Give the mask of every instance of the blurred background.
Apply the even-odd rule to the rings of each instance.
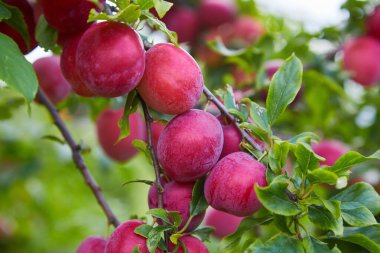
[[[248,49],[244,54],[235,55],[224,51],[237,49],[223,40],[228,49],[224,49],[214,43],[209,44],[213,51],[205,43],[213,29],[200,29],[196,42],[184,42],[183,46],[191,52],[201,65],[206,82],[211,89],[216,89],[228,84],[259,103],[264,104],[270,76],[264,67],[267,62],[276,59],[286,59],[293,51],[304,62],[305,72],[301,94],[282,117],[275,130],[280,136],[287,137],[306,131],[315,131],[324,139],[338,140],[351,149],[369,155],[379,149],[380,137],[380,117],[379,80],[368,86],[352,79],[342,66],[342,48],[347,40],[366,34],[365,21],[379,1],[331,0],[308,1],[300,0],[255,0],[235,0],[238,16],[252,16],[265,32],[252,39],[241,44]],[[12,253],[73,252],[84,238],[90,235],[108,235],[110,230],[103,214],[92,194],[72,162],[70,148],[60,142],[62,138],[44,107],[36,103],[31,104],[31,113],[21,97],[11,90],[0,89],[0,252]],[[85,148],[84,158],[94,176],[100,184],[107,199],[121,221],[137,215],[141,216],[148,210],[147,193],[149,186],[138,183],[123,185],[127,181],[139,179],[152,180],[154,176],[152,167],[142,153],[125,163],[117,163],[107,157],[98,143],[94,121],[99,113],[108,106],[118,107],[123,104],[123,99],[106,100],[82,98],[72,94],[57,105],[74,138]],[[353,169],[352,181],[366,180],[380,190],[379,164],[368,163]],[[38,47],[26,56],[30,62],[51,54]],[[197,9],[200,1],[178,1],[174,4]],[[151,39],[164,40],[162,34],[155,34]],[[215,64],[209,61],[215,54],[217,59]],[[151,29],[141,33],[151,34]]]

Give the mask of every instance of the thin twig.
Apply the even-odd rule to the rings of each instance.
[[[86,165],[81,154],[81,147],[75,141],[71,135],[62,119],[59,114],[57,110],[50,100],[40,89],[37,93],[37,97],[38,101],[46,107],[54,121],[54,123],[57,127],[61,133],[67,143],[70,147],[72,154],[73,160],[76,166],[79,170],[83,177],[86,183],[90,188],[94,195],[98,203],[107,217],[108,221],[108,224],[112,224],[115,228],[120,224],[110,207],[105,198],[99,186]]]
[[[204,84],[203,88],[203,92],[209,101],[211,101],[235,126],[240,132],[242,138],[246,140],[251,146],[257,150],[262,151],[263,151],[262,147],[250,136],[246,130],[240,128],[239,125],[234,116],[229,113],[227,109],[213,94]]]

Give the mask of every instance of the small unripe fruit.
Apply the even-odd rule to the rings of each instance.
[[[141,39],[137,33],[133,29],[126,25],[120,23],[107,21],[93,25],[85,32],[79,42],[77,50],[76,61],[77,66],[80,76],[90,90],[96,95],[104,97],[118,97],[126,94],[135,88],[143,76],[145,67],[145,53]]]
[[[79,74],[76,62],[76,56],[78,44],[83,34],[81,33],[72,38],[67,41],[64,46],[62,51],[60,64],[62,72],[64,76],[71,86],[74,92],[79,95],[85,97],[92,97],[96,95],[93,92],[89,90],[85,83],[83,81]]]
[[[36,72],[38,79],[40,87],[53,103],[56,104],[60,102],[69,95],[71,89],[69,83],[65,79],[61,71],[60,64],[60,56],[50,56],[49,57],[45,57],[39,59],[33,63],[33,67]]]
[[[57,1],[47,0],[40,0],[42,7],[44,15],[47,21],[51,26],[59,31],[64,32],[76,32],[85,30],[90,25],[87,21],[89,14],[91,9],[96,8],[94,9],[100,10],[95,4],[90,1],[86,0],[61,0]],[[98,1],[102,4],[105,4],[105,0]]]
[[[141,253],[150,253],[146,245],[146,238],[143,237],[135,233],[134,230],[138,227],[144,224],[144,222],[137,220],[131,220],[125,222],[118,227],[116,229],[111,235],[106,246],[104,253],[131,253],[137,245],[139,250]],[[157,253],[162,251],[156,250]]]
[[[146,66],[144,75],[138,88],[140,94],[149,107],[159,112],[170,114],[179,114],[185,112],[194,107],[202,95],[203,83],[203,77],[200,68],[196,62],[185,50],[176,47],[172,44],[166,43],[162,43],[154,46],[147,51],[146,56]]]
[[[223,132],[220,124],[214,116],[206,112],[199,110],[192,110],[177,116],[171,120],[162,133],[158,142],[158,158],[160,163],[169,177],[178,182],[193,182],[207,173],[215,164],[218,160],[223,147]]]
[[[21,11],[24,21],[27,26],[30,43],[28,44],[24,39],[20,33],[12,27],[4,22],[0,20],[0,32],[12,38],[17,44],[20,50],[24,54],[26,54],[33,50],[37,45],[35,38],[35,24],[33,10],[31,5],[25,0],[3,0],[4,3],[17,8]]]
[[[201,242],[198,238],[191,236],[184,236],[177,239],[180,241],[184,244],[186,248],[188,253],[209,253],[209,251],[202,241]],[[177,252],[175,253],[185,253],[182,246],[180,245]],[[172,251],[175,247],[170,241],[170,248]]]
[[[174,181],[169,182],[164,185],[163,199],[163,209],[170,211],[178,211],[183,219],[182,223],[179,229],[182,229],[190,217],[190,205],[192,198],[192,191],[195,183],[177,183]],[[158,200],[157,189],[156,185],[152,185],[149,190],[148,199],[149,209],[158,208]],[[189,225],[186,230],[188,232],[192,231],[199,226],[202,221],[204,217],[204,212],[194,217],[191,221]]]
[[[332,166],[341,156],[347,152],[348,152],[348,147],[344,144],[339,141],[335,140],[323,140],[316,144],[313,144],[312,147],[313,151],[318,155],[326,159],[325,161],[319,163],[322,165]]]
[[[206,199],[211,206],[217,210],[224,211],[233,215],[242,217],[251,215],[261,207],[261,204],[256,195],[254,188],[255,184],[262,187],[267,185],[266,178],[266,169],[264,165],[256,160],[246,153],[242,152],[235,152],[225,157],[216,164],[207,178],[205,184],[204,190]]]
[[[137,112],[132,114],[129,116],[130,128],[130,132],[129,136],[123,139],[118,143],[116,144],[120,134],[120,128],[118,125],[119,120],[122,118],[123,113],[123,109],[114,110],[110,109],[106,109],[99,115],[96,122],[98,139],[101,146],[107,155],[111,158],[116,161],[123,162],[128,160],[139,152],[134,148],[132,144],[133,140],[138,139],[145,140],[146,136],[145,125],[143,120]]]
[[[243,218],[241,217],[235,216],[215,209],[211,207],[209,207],[206,212],[205,221],[205,225],[210,226],[215,228],[213,235],[218,238],[222,238],[227,236],[235,232]]]
[[[105,248],[107,241],[105,238],[97,236],[93,236],[89,237],[83,241],[77,250],[76,253],[104,253]]]
[[[225,23],[233,21],[236,15],[236,8],[234,0],[202,0],[199,9],[199,15],[202,25],[206,27],[216,27]]]
[[[185,7],[178,7],[172,9],[167,13],[163,19],[163,21],[169,29],[176,32],[178,37],[178,43],[187,42],[194,42],[197,37],[199,24],[198,23],[198,17],[196,13],[193,9]]]
[[[378,6],[368,18],[366,23],[368,34],[373,37],[379,40],[380,40],[380,6]]]
[[[364,86],[370,86],[374,84],[380,80],[380,42],[370,37],[360,37],[347,42],[344,46],[343,51],[343,63],[344,69],[348,71],[352,75],[352,79]]]

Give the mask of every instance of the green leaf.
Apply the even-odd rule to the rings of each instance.
[[[145,141],[137,139],[135,140],[133,140],[132,145],[141,152],[143,153],[149,162],[152,162],[152,156],[150,150],[148,149],[148,145]]]
[[[119,122],[120,131],[120,135],[116,143],[116,144],[126,137],[129,136],[130,132],[130,127],[129,116],[136,111],[138,107],[139,101],[136,90],[134,90],[129,93],[126,101],[122,118]]]
[[[312,132],[305,132],[303,133],[302,133],[289,139],[288,142],[294,144],[300,143],[301,142],[306,143],[310,145],[312,140],[319,141],[319,136]]]
[[[341,251],[336,247],[335,247],[332,249],[329,248],[327,243],[325,243],[311,236],[309,237],[305,237],[303,240],[303,244],[305,249],[307,253],[340,253]]]
[[[184,236],[183,234],[175,233],[169,236],[171,237],[169,238],[171,242],[175,245],[179,244],[178,243],[178,239],[183,236]]]
[[[119,9],[123,9],[127,7],[130,3],[130,0],[116,0],[116,4]]]
[[[5,7],[11,14],[9,18],[2,20],[2,21],[10,26],[18,32],[26,43],[28,49],[30,49],[30,44],[31,40],[27,24],[24,18],[24,16],[21,10],[17,7],[1,2],[0,1],[0,5],[4,11]],[[7,13],[4,14],[7,15]]]
[[[147,247],[150,253],[151,252],[155,252],[155,251],[158,246],[160,242],[163,238],[164,236],[164,232],[167,231],[171,230],[173,228],[170,226],[160,225],[155,227],[149,232],[147,240]]]
[[[310,221],[314,223],[316,227],[326,230],[330,230],[334,232],[336,236],[337,235],[341,235],[343,232],[343,222],[341,218],[335,218],[334,216],[329,210],[322,206],[316,205],[311,205],[308,210],[309,210],[308,214]]]
[[[173,5],[174,4],[163,0],[153,0],[155,11],[156,9],[157,13],[161,19],[163,18]]]
[[[145,237],[143,238],[148,238],[149,233],[153,228],[152,226],[145,224],[143,224],[141,225],[134,230],[134,234],[135,233],[139,235]]]
[[[325,183],[330,185],[334,185],[336,184],[338,180],[338,176],[333,172],[332,172],[327,169],[315,169],[309,173],[307,178],[311,184],[318,184]]]
[[[301,86],[303,67],[301,62],[294,54],[290,57],[289,57],[276,73],[274,75],[271,81],[267,98],[266,104],[268,115],[268,121],[270,125],[273,125],[289,104],[293,101],[297,94]]]
[[[125,8],[121,10],[118,14],[114,16],[114,20],[119,20],[129,24],[135,23],[139,18],[141,15],[141,10],[139,5],[131,4]]]
[[[286,164],[288,154],[289,150],[289,143],[285,141],[280,141],[276,140],[274,143],[272,150],[269,151],[269,164],[271,169],[277,174],[281,174],[283,169]]]
[[[339,218],[341,215],[341,203],[340,201],[332,200],[328,200],[321,198],[319,198],[326,209],[328,209],[332,215],[336,218]]]
[[[195,216],[199,214],[204,212],[207,208],[208,204],[204,195],[204,190],[205,178],[202,178],[197,180],[194,186],[192,193],[192,198],[190,206],[190,212],[191,216]]]
[[[254,230],[254,226],[263,224],[272,220],[272,217],[259,218],[247,217],[242,220],[239,226],[236,231],[232,234],[228,236],[223,238],[220,244],[221,249],[223,253],[243,252],[248,246],[255,238],[253,234]]]
[[[345,229],[342,237],[339,237],[340,240],[346,241],[359,245],[373,253],[377,253],[380,252],[380,224],[376,224],[371,226],[358,228],[347,228]]]
[[[141,253],[141,251],[139,249],[139,245],[138,245],[134,247],[132,251],[132,253]]]
[[[293,216],[301,212],[301,209],[296,202],[291,201],[288,196],[286,191],[289,183],[280,181],[274,181],[273,183],[266,187],[261,188],[255,185],[255,190],[258,197],[263,206],[270,211],[276,214],[286,216]]]
[[[56,53],[59,53],[61,50],[59,46],[57,44],[58,34],[57,30],[56,30],[49,25],[43,15],[41,15],[38,21],[36,28],[35,35],[36,39],[40,46],[46,50],[51,50]]]
[[[230,57],[234,56],[238,56],[243,54],[247,51],[246,50],[245,48],[241,49],[230,49],[225,46],[221,38],[219,37],[218,37],[215,39],[207,42],[207,46],[214,51],[224,56]]]
[[[274,253],[283,252],[302,253],[304,252],[302,242],[292,237],[282,234],[281,234],[277,236],[264,243],[263,243],[261,239],[256,240],[248,252],[261,253]]]
[[[301,142],[297,144],[295,152],[295,156],[296,156],[299,167],[301,170],[303,174],[308,174],[308,171],[317,169],[319,166],[319,162],[325,160],[325,159],[315,154],[311,147],[308,144]]]
[[[178,228],[182,223],[183,219],[181,215],[180,215],[178,211],[169,211],[168,213],[170,218],[172,221],[174,225],[174,226]]]
[[[225,85],[227,86],[223,89],[219,89],[215,91],[215,94],[223,101],[224,105],[227,109],[236,109],[238,108],[236,104],[232,87],[229,85]]]
[[[266,132],[270,131],[269,130],[269,128],[268,117],[266,109],[255,103],[248,98],[245,98],[241,101],[244,103],[248,103],[250,107],[249,108],[250,116],[254,123],[260,128]]]
[[[147,212],[145,213],[148,215],[152,215],[152,216],[160,219],[169,224],[172,224],[168,216],[168,212],[166,210],[159,208],[155,208],[157,209],[151,209]]]
[[[213,227],[204,227],[197,229],[191,232],[191,234],[196,236],[200,238],[202,242],[203,241],[210,241],[210,237],[211,235],[215,230],[215,228]]]
[[[25,58],[20,51],[16,43],[10,38],[4,34],[0,33],[0,66],[2,66],[0,69],[0,83],[3,81],[9,86],[15,89],[21,93],[26,99],[29,103],[32,102],[36,94],[38,87],[38,80],[32,66]]]
[[[6,7],[4,3],[0,2],[0,21],[6,19],[8,19],[12,17],[12,14],[10,10]]]
[[[342,202],[342,205],[348,202],[356,202],[368,208],[374,215],[378,215],[380,212],[380,197],[372,186],[367,183],[361,182],[353,185],[341,192],[331,198],[331,200],[338,200]]]
[[[342,216],[344,220],[345,221],[350,225],[356,227],[361,227],[373,225],[377,223],[376,219],[375,218],[371,212],[367,207],[363,206],[359,203],[355,202],[347,203],[347,202],[342,205]]]
[[[379,160],[380,158],[380,149],[373,154],[367,157],[364,156],[359,153],[354,151],[350,151],[346,153],[337,160],[334,165],[330,167],[330,170],[334,172],[339,176],[344,175],[349,169],[355,165],[365,162],[373,160]]]
[[[136,0],[136,2],[135,0],[136,4],[138,4],[142,10],[148,10],[154,7],[154,5],[153,0]]]
[[[290,231],[290,225],[289,227],[291,217],[288,217],[279,215],[275,215],[274,218],[274,223],[276,226],[280,231],[289,235],[293,235],[294,233]]]
[[[170,42],[177,46],[178,46],[178,37],[176,33],[172,31],[171,31],[167,28],[165,23],[159,20],[152,14],[148,11],[144,11],[142,14],[142,16],[147,22],[150,26],[158,30],[163,32],[167,35]]]

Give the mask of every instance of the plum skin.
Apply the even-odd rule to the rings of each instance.
[[[141,96],[149,107],[159,112],[167,114],[180,114],[187,111],[195,106],[202,94],[203,86],[203,77],[200,68],[194,59],[184,50],[168,43],[160,43],[149,49],[146,54],[146,66],[144,75],[140,83],[137,88]]]
[[[141,253],[150,253],[146,245],[146,238],[143,237],[135,233],[134,230],[141,225],[146,224],[142,221],[138,220],[129,220],[118,226],[114,232],[111,235],[107,243],[104,253],[131,253],[134,248],[139,245],[138,249],[139,249]],[[157,253],[161,252],[161,250],[156,250]]]
[[[87,0],[61,0],[57,1],[47,0],[40,0],[44,16],[49,24],[54,28],[61,32],[72,33],[82,31],[89,27],[90,24],[87,21],[89,14],[91,9],[95,8],[99,11],[100,9],[93,3]],[[105,4],[105,0],[98,1],[103,5]]]
[[[96,95],[109,98],[121,96],[126,94],[135,88],[140,81],[144,73],[145,65],[145,53],[142,41],[138,34],[130,27],[121,23],[106,21],[92,26],[84,33],[78,44],[76,59],[77,66],[80,76],[88,88]]]
[[[181,237],[178,239],[184,244],[188,251],[188,253],[209,253],[209,251],[202,241],[195,237],[188,235]],[[184,253],[183,247],[180,245],[178,249],[177,253]],[[175,247],[170,241],[170,248],[172,251]]]
[[[242,152],[236,152],[226,156],[216,164],[207,178],[205,184],[204,192],[206,199],[211,206],[217,210],[224,211],[230,214],[241,217],[252,215],[256,211],[261,208],[261,204],[257,197],[253,186],[256,184],[261,187],[267,186],[266,177],[266,169],[264,165],[256,160],[246,153]]]
[[[67,97],[69,94],[71,89],[69,83],[65,79],[61,71],[60,64],[59,65],[60,60],[60,56],[50,56],[44,57],[39,59],[33,63],[33,67],[35,71],[39,81],[39,85],[42,90],[49,98],[54,104],[57,104]]]
[[[145,140],[146,138],[145,124],[141,116],[136,112],[129,116],[130,126],[130,132],[129,136],[123,139],[117,144],[116,143],[119,137],[120,133],[120,129],[118,125],[118,121],[122,118],[123,113],[123,109],[111,110],[113,109],[108,108],[101,113],[98,117],[96,123],[98,140],[102,148],[109,157],[116,161],[120,162],[124,162],[130,159],[139,152],[132,146],[132,140],[138,139]]]
[[[83,33],[81,33],[66,41],[62,51],[60,64],[63,75],[70,84],[74,92],[79,95],[85,97],[93,97],[96,95],[92,91],[91,92],[83,81],[79,74],[76,62],[76,57],[77,49],[78,45]]]
[[[313,144],[312,147],[313,151],[318,155],[326,159],[326,160],[319,163],[323,165],[331,166],[343,155],[350,150],[348,148],[346,145],[339,141],[335,140],[322,140],[317,144]]]
[[[0,21],[0,32],[12,38],[17,44],[20,50],[24,54],[26,54],[33,50],[37,45],[35,38],[35,28],[36,24],[34,19],[34,15],[32,6],[25,0],[5,0],[4,3],[14,7],[16,7],[20,10],[24,17],[24,20],[27,26],[30,41],[29,46],[20,33],[12,27],[4,22]]]
[[[202,0],[199,9],[199,17],[201,21],[202,26],[209,27],[216,27],[225,23],[230,22],[234,20],[236,15],[236,8],[235,4],[233,0]]]
[[[366,27],[369,35],[379,40],[380,40],[380,6],[379,6],[375,8],[375,9],[367,19],[366,22]]]
[[[78,248],[76,252],[77,253],[104,253],[105,248],[107,241],[105,238],[98,236],[90,236],[84,240]]]
[[[182,229],[190,217],[190,205],[192,198],[192,191],[195,183],[179,183],[172,181],[164,184],[163,201],[163,209],[170,211],[178,211],[183,219],[182,223],[178,229]],[[157,188],[154,183],[149,190],[148,199],[149,209],[158,208],[158,201]],[[204,217],[205,213],[204,212],[192,218],[190,225],[186,228],[186,232],[192,231],[199,226],[202,221]]]
[[[243,218],[241,217],[235,216],[222,211],[217,210],[211,207],[209,207],[206,212],[205,221],[205,225],[210,226],[215,228],[213,235],[218,238],[222,238],[227,236],[235,232]]]
[[[193,182],[207,173],[215,164],[219,159],[223,146],[223,132],[219,122],[212,114],[199,110],[192,110],[177,116],[171,120],[162,133],[159,139],[157,150],[158,159],[164,170],[169,177],[178,182]]]

